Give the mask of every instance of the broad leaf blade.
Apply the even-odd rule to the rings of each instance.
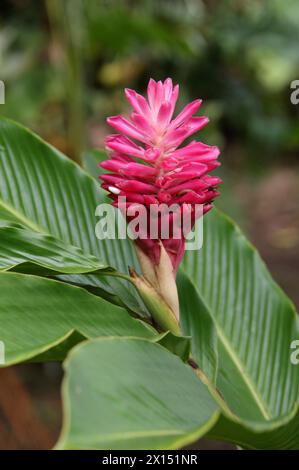
[[[285,424],[278,426],[274,424],[274,430],[267,429],[266,431],[254,432],[249,428],[229,420],[222,415],[219,420],[207,436],[213,439],[218,439],[236,443],[245,449],[276,450],[299,450],[299,412],[289,421]]]
[[[179,271],[177,280],[180,305],[181,323],[183,331],[186,335],[190,335],[192,339],[191,344],[192,356],[199,368],[203,370],[205,374],[214,385],[216,383],[218,359],[217,348],[217,333],[212,318],[205,305],[199,296],[194,285],[183,271]]]
[[[0,271],[15,270],[22,272],[26,272],[35,273],[43,275],[53,275],[59,273],[77,274],[82,273],[95,273],[113,270],[106,264],[100,263],[96,257],[83,253],[81,249],[61,241],[51,236],[12,226],[0,227]]]
[[[184,270],[195,285],[199,296],[206,306],[212,317],[217,330],[219,363],[217,382],[217,386],[230,408],[241,421],[249,423],[253,426],[268,422],[270,428],[272,421],[292,414],[297,405],[299,373],[290,361],[290,345],[292,340],[298,337],[298,320],[293,305],[274,282],[257,253],[244,237],[236,226],[226,217],[216,211],[205,217],[205,235],[203,247],[199,252],[187,252],[184,261]]]
[[[6,221],[0,221],[0,271],[6,271],[10,270],[27,274],[33,274],[43,276],[54,276],[58,279],[74,285],[78,285],[84,287],[91,292],[112,302],[123,307],[136,303],[134,294],[129,291],[127,285],[120,284],[119,279],[111,279],[111,273],[120,275],[112,268],[106,264],[101,263],[95,256],[85,253],[80,249],[49,235],[38,233],[25,228],[16,224],[10,224]],[[118,296],[113,292],[114,286]],[[110,273],[107,279],[103,276]]]
[[[52,348],[63,342],[75,332],[86,338],[92,338],[100,336],[137,336],[149,338],[155,338],[155,333],[141,322],[132,318],[125,310],[89,293],[83,289],[53,280],[33,276],[14,273],[0,273],[0,338],[5,347],[5,366],[27,360]]]
[[[64,415],[64,427],[57,448],[70,449],[153,449],[178,448],[195,440],[206,432],[217,418],[218,414],[217,406],[204,385],[198,380],[193,372],[176,357],[160,346],[143,340],[107,338],[92,341],[75,348],[71,353],[65,364],[66,372],[63,387]]]
[[[109,265],[122,272],[127,272],[128,265],[139,266],[130,242],[126,239],[122,240],[115,239],[103,240],[97,240],[95,233],[96,220],[95,212],[97,205],[105,201],[105,194],[95,180],[69,159],[28,130],[10,120],[0,118],[0,216],[5,220],[13,221],[39,233],[52,235],[57,239],[82,249],[83,253],[95,255],[101,263]],[[114,279],[110,284],[109,292],[120,293],[120,297],[126,292],[130,293],[122,299],[128,303],[130,308],[136,311],[147,311],[134,289],[126,283],[124,290],[124,282]],[[107,284],[103,284],[96,278],[90,277],[90,284],[106,289]],[[81,281],[86,284],[86,276]],[[76,282],[81,280],[77,275]]]

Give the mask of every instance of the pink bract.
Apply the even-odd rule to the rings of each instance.
[[[109,117],[106,122],[119,133],[106,136],[106,147],[109,152],[109,159],[101,163],[101,167],[110,172],[101,176],[102,187],[108,191],[114,205],[123,211],[137,204],[141,204],[146,207],[148,219],[150,215],[150,206],[156,204],[158,208],[162,204],[170,205],[178,204],[181,215],[187,212],[191,216],[192,226],[198,216],[197,204],[203,205],[203,215],[212,208],[212,202],[218,195],[216,188],[221,182],[220,178],[208,174],[220,165],[218,161],[219,149],[194,140],[182,147],[183,141],[207,124],[209,118],[193,115],[201,105],[201,100],[196,100],[190,103],[172,120],[179,91],[178,85],[173,86],[171,78],[167,78],[164,82],[150,79],[147,91],[147,100],[133,90],[126,89],[125,94],[133,110],[129,120],[120,115]],[[162,242],[171,260],[175,273],[177,270],[185,251],[185,239],[183,231],[174,237],[174,215],[167,213],[158,212],[159,225],[165,216],[170,227],[168,238],[151,239],[149,231],[136,240],[137,245],[149,257],[153,263],[158,264],[160,259],[160,243]],[[118,200],[120,196],[127,198],[125,208]],[[128,222],[133,218],[126,214]]]

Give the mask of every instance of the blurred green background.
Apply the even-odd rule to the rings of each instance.
[[[1,0],[0,27],[0,78],[6,85],[6,103],[0,106],[0,112],[26,125],[82,165],[90,149],[102,147],[104,137],[109,131],[105,121],[107,116],[128,111],[128,105],[123,96],[123,87],[130,87],[144,93],[149,78],[164,79],[170,76],[181,88],[179,108],[186,102],[199,97],[203,99],[202,113],[210,117],[210,123],[197,137],[206,143],[220,146],[222,167],[219,172],[224,181],[218,206],[235,218],[258,248],[276,279],[299,307],[298,273],[299,269],[299,107],[290,102],[290,83],[299,78],[299,0],[36,0]]]
[[[106,133],[105,116],[122,111],[126,106],[123,96],[123,87],[128,86],[143,91],[149,78],[161,79],[170,76],[181,85],[181,103],[199,96],[205,100],[204,111],[211,119],[211,124],[201,135],[202,139],[218,144],[225,153],[225,163],[256,171],[283,158],[294,159],[299,146],[299,107],[290,104],[290,82],[299,77],[299,4],[297,0],[135,0],[1,0],[0,45],[0,77],[7,85],[6,104],[2,109],[3,113],[28,125],[76,158],[84,148],[101,144],[102,136]]]

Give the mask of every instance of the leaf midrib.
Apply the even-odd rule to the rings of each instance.
[[[242,363],[233,347],[231,346],[229,341],[225,333],[222,328],[217,321],[217,319],[212,315],[210,306],[206,302],[200,293],[197,287],[184,268],[183,267],[184,272],[194,287],[201,300],[204,304],[216,328],[217,334],[223,346],[226,350],[237,368],[240,372],[242,378],[250,393],[253,397],[255,402],[263,416],[268,422],[274,418],[270,413],[267,406],[259,392],[256,388],[254,383],[252,379],[246,369],[246,366]]]
[[[0,200],[0,206],[2,206],[5,210],[11,214],[21,222],[33,230],[40,233],[52,235],[50,233],[46,231],[41,227],[37,224],[25,217],[19,212],[14,208],[6,203],[2,200]]]
[[[265,402],[259,392],[256,388],[254,383],[247,371],[246,366],[242,363],[233,347],[231,347],[230,343],[226,335],[223,330],[215,320],[215,324],[218,336],[229,355],[232,359],[237,368],[240,372],[242,378],[249,390],[260,410],[262,414],[267,421],[274,419],[274,416],[271,415]]]

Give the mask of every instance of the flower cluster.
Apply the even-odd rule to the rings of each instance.
[[[172,120],[179,91],[178,85],[173,86],[172,81],[169,77],[165,82],[150,80],[147,91],[147,100],[133,90],[126,89],[125,94],[133,110],[129,119],[119,116],[108,117],[107,123],[119,133],[110,135],[106,139],[106,147],[109,152],[109,159],[101,163],[101,167],[111,172],[101,175],[102,187],[108,191],[116,207],[125,210],[120,205],[120,197],[126,197],[125,209],[141,203],[149,210],[152,205],[178,205],[182,218],[187,211],[191,217],[193,225],[197,217],[196,206],[201,205],[205,214],[212,208],[212,202],[218,194],[216,188],[221,181],[219,177],[210,176],[209,172],[220,166],[217,160],[219,149],[194,140],[181,147],[183,141],[207,124],[209,118],[193,115],[201,105],[201,100],[195,100],[189,104]],[[175,273],[184,253],[185,235],[182,230],[180,237],[173,237],[173,214],[168,212],[165,216],[170,226],[169,237],[165,239],[151,239],[149,232],[136,240],[137,246],[150,258],[151,262],[158,264],[160,259],[161,241],[170,258]],[[162,224],[163,212],[158,211],[158,217]]]

